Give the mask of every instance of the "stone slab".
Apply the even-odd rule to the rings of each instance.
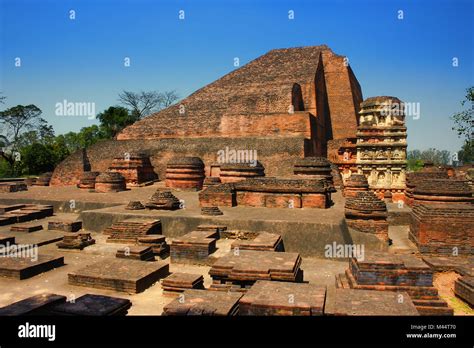
[[[37,260],[32,260],[31,258],[9,257],[0,257],[0,276],[4,277],[20,279],[20,280],[29,278],[42,273],[64,265],[64,256],[54,256],[41,254],[43,255],[38,255]]]
[[[117,258],[106,262],[98,262],[68,274],[69,284],[74,285],[119,291],[131,293],[138,293],[143,291],[162,278],[169,274],[169,264],[161,261],[151,262],[144,262],[135,260],[121,259]]]
[[[326,288],[312,284],[306,284],[285,282],[269,281],[257,281],[245,294],[239,301],[239,315],[264,316],[306,316],[323,315],[326,293]]]
[[[72,302],[53,303],[47,307],[48,314],[53,315],[84,316],[115,316],[126,315],[132,305],[131,300],[115,297],[91,294],[86,294],[76,299]]]
[[[227,293],[214,291],[198,290],[185,290],[180,296],[164,307],[163,315],[169,316],[174,315],[184,315],[191,316],[195,315],[202,316],[225,316],[236,315],[238,312],[238,302],[242,295],[237,293]]]
[[[325,306],[325,315],[338,316],[418,316],[419,314],[409,296],[406,292],[397,293],[380,291],[366,290],[342,289],[336,289],[332,300]],[[404,300],[401,303],[399,295],[402,295]]]

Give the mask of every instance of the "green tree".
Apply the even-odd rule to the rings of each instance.
[[[474,162],[474,140],[466,140],[461,149],[458,153],[458,160],[464,163],[465,164],[469,164]]]
[[[464,137],[468,140],[471,140],[473,136],[474,127],[474,87],[466,88],[466,92],[465,99],[461,103],[462,106],[466,106],[467,103],[468,108],[451,116],[451,120],[453,120],[455,124],[452,129],[457,132],[459,137]]]
[[[137,119],[137,118],[129,114],[129,112],[126,108],[122,107],[116,107],[112,106],[97,115],[97,118],[100,122],[100,127],[106,138],[113,138],[124,128],[129,125],[134,123]]]
[[[0,156],[6,160],[10,167],[13,175],[15,171],[16,162],[18,162],[20,152],[19,151],[19,140],[24,132],[32,131],[37,129],[41,129],[47,126],[47,122],[41,117],[42,112],[37,106],[30,104],[32,105],[18,105],[1,112],[0,113],[1,142],[3,146],[2,150],[0,152]]]
[[[23,174],[38,174],[54,170],[57,161],[57,157],[51,145],[46,145],[39,143],[35,143],[26,146],[21,149],[21,158],[22,170]]]

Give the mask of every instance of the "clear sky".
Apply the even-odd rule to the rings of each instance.
[[[0,89],[7,98],[5,108],[19,104],[34,104],[42,109],[44,118],[53,125],[57,135],[95,123],[87,117],[55,116],[55,104],[63,101],[95,103],[97,112],[117,103],[117,94],[122,90],[176,90],[183,97],[234,69],[234,58],[238,57],[242,65],[274,48],[327,44],[338,54],[346,55],[362,87],[364,98],[379,95],[393,95],[407,102],[420,103],[421,115],[419,119],[408,118],[409,149],[434,147],[457,152],[462,142],[451,129],[450,115],[461,109],[460,101],[464,98],[466,88],[474,84],[474,0],[394,1],[386,0],[332,1],[266,0],[161,1],[141,0],[0,0]],[[130,57],[130,67],[124,67],[124,57]],[[21,67],[15,67],[15,58],[21,58]],[[294,11],[294,20],[287,18],[290,10]],[[75,20],[70,19],[70,10],[75,10]],[[179,18],[179,10],[184,10],[184,21]],[[453,58],[457,58],[459,66],[453,67]]]

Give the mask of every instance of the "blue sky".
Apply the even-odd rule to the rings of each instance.
[[[43,116],[54,128],[57,134],[78,130],[97,121],[85,117],[63,117],[55,115],[55,104],[64,100],[96,103],[97,112],[117,103],[117,94],[122,90],[176,90],[183,97],[235,68],[233,59],[238,56],[242,65],[274,48],[327,44],[338,54],[346,55],[362,87],[364,98],[377,95],[394,95],[407,102],[420,102],[422,115],[418,120],[408,119],[409,149],[431,147],[457,151],[463,143],[451,129],[450,115],[460,110],[466,87],[474,85],[474,1],[462,0],[357,1],[239,0],[225,1],[75,0],[0,0],[0,89],[7,98],[5,107],[33,103],[43,110]],[[69,10],[75,10],[76,20],[69,20]],[[131,67],[124,67],[124,57],[130,57]],[[185,10],[185,20],[178,19],[179,10]],[[15,67],[15,57],[21,57],[21,67]],[[460,62],[458,68],[451,65],[454,57]],[[289,10],[294,10],[295,18],[288,20]],[[398,10],[403,10],[403,19],[398,19]]]

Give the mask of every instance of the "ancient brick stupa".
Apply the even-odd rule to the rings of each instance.
[[[145,207],[149,209],[168,210],[175,210],[180,208],[180,202],[178,198],[171,193],[171,191],[165,190],[157,190],[145,205]]]
[[[366,191],[364,192],[357,192],[355,196],[347,198],[345,205],[345,212],[346,222],[348,226],[358,231],[372,234],[384,242],[388,241],[388,235],[387,208],[385,202],[381,200],[371,191]]]
[[[154,171],[149,158],[146,154],[138,152],[139,153],[126,153],[122,156],[115,157],[110,166],[108,171],[120,173],[125,179],[127,187],[141,186],[141,184],[148,183],[155,181],[158,177]]]
[[[114,172],[104,172],[97,176],[95,182],[95,191],[100,193],[115,192],[123,191],[126,189],[126,185],[125,178],[121,174]]]
[[[78,185],[77,184],[78,188],[85,189],[94,189],[95,187],[96,177],[101,173],[97,172],[93,172],[87,171],[81,175]]]
[[[421,171],[417,172],[408,173],[406,177],[406,184],[405,201],[409,206],[413,206],[413,193],[417,183],[432,179],[449,179],[446,171],[436,169],[430,170],[432,169],[422,169]]]
[[[261,177],[265,176],[265,170],[261,163],[257,161],[256,163],[225,163],[220,165],[220,176],[221,182],[226,183],[232,183],[242,181],[249,178]]]
[[[474,198],[472,195],[472,191],[467,182],[463,180],[449,179],[427,179],[423,180],[420,180],[413,189],[413,205],[424,203],[424,204],[445,203],[463,203],[470,204],[474,202]]]
[[[368,191],[369,187],[368,182],[364,174],[352,174],[346,181],[343,193],[345,197],[355,197],[358,192],[361,192]]]
[[[196,157],[177,157],[170,160],[167,165],[166,172],[166,186],[170,188],[190,190],[201,190],[205,176],[204,171],[204,164],[200,158]]]
[[[456,256],[460,254],[474,254],[474,199],[470,188],[466,181],[453,179],[426,179],[422,181],[418,181],[413,191],[413,204],[409,237],[417,245],[420,252]]]
[[[376,192],[379,198],[383,199],[387,190],[393,201],[404,200],[406,165],[406,133],[404,107],[403,103],[397,97],[370,97],[362,103],[357,134],[357,169],[367,177],[370,188]]]
[[[111,166],[116,156],[126,153],[146,152],[154,169],[160,178],[165,178],[166,168],[170,158],[186,156],[198,157],[204,162],[206,175],[210,175],[210,166],[218,161],[218,152],[227,148],[236,152],[250,150],[258,153],[258,160],[265,168],[266,176],[284,177],[292,176],[294,159],[312,156],[328,156],[329,143],[356,137],[358,110],[363,99],[360,86],[351,68],[346,64],[345,57],[335,54],[327,45],[272,50],[193,93],[176,104],[146,117],[123,129],[115,139],[102,141],[72,155],[56,167],[53,176],[53,185],[76,185],[85,169],[84,163],[88,162],[90,171],[104,172]]]

